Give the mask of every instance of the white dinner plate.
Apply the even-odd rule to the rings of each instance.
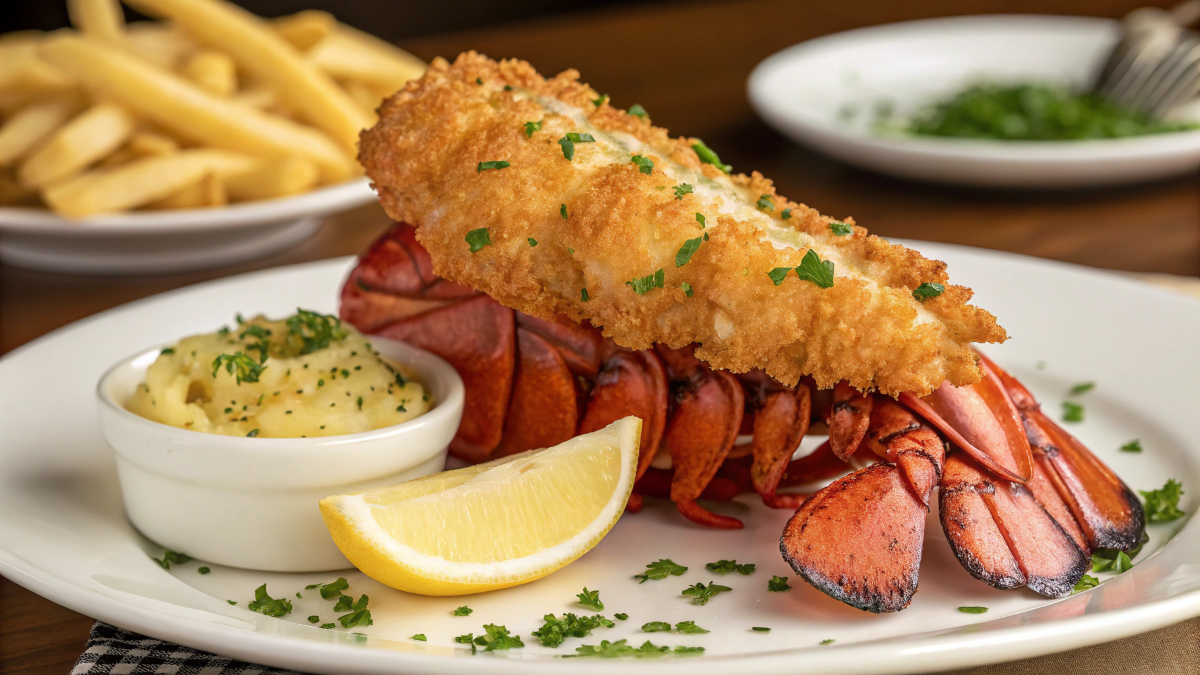
[[[0,207],[0,261],[22,267],[75,274],[116,275],[173,273],[226,266],[260,258],[302,243],[314,234],[328,215],[375,201],[375,195],[365,177],[291,197],[238,204],[218,208],[130,212],[70,220],[45,209],[24,207]]]
[[[1108,19],[1048,16],[992,15],[912,21],[849,31],[810,40],[779,52],[758,65],[749,79],[748,90],[753,107],[771,126],[792,139],[847,163],[892,175],[930,181],[993,187],[1054,188],[1108,185],[1164,178],[1195,171],[1200,165],[1200,130],[1120,139],[1023,142],[920,137],[880,133],[875,127],[877,105],[892,108],[894,117],[903,119],[929,102],[950,95],[974,81],[1024,82],[1030,80],[1087,87],[1117,37],[1117,22]],[[1196,109],[1179,114],[1194,118]]]
[[[744,531],[707,530],[685,521],[667,502],[651,499],[639,514],[626,514],[596,548],[563,570],[524,586],[467,597],[424,598],[389,589],[349,570],[350,593],[369,595],[374,626],[326,631],[307,622],[334,622],[333,602],[304,587],[340,575],[267,573],[216,566],[202,576],[198,561],[163,570],[150,558],[163,550],[138,535],[124,518],[112,455],[96,430],[93,388],[103,369],[136,350],[229,323],[235,312],[284,315],[299,306],[330,312],[352,260],[339,259],[243,275],[186,288],[113,309],[40,338],[0,361],[0,573],[66,607],[128,629],[244,660],[322,674],[623,672],[630,673],[907,673],[1010,660],[1112,640],[1200,615],[1200,532],[1188,519],[1149,526],[1150,542],[1132,570],[1118,577],[1103,573],[1100,587],[1055,601],[1024,590],[998,591],[968,576],[949,550],[935,513],[929,519],[919,590],[908,610],[878,616],[844,606],[811,588],[791,571],[779,554],[778,539],[789,513],[765,509],[754,495],[711,507],[746,520]],[[1001,253],[918,242],[923,253],[949,262],[952,280],[974,287],[978,303],[996,313],[1013,338],[986,351],[1028,384],[1054,414],[1073,383],[1093,380],[1097,387],[1083,396],[1087,420],[1069,427],[1135,489],[1155,489],[1174,477],[1186,489],[1182,507],[1191,512],[1200,483],[1195,421],[1200,404],[1200,302],[1113,275]],[[531,637],[545,613],[586,612],[574,598],[585,587],[599,590],[607,616],[626,612],[628,619],[552,650]],[[705,647],[703,656],[619,661],[559,658],[583,644],[620,639]],[[453,638],[498,623],[524,638],[525,649],[475,655]],[[272,596],[291,599],[295,611],[278,620],[245,609],[263,582]],[[663,556],[689,567],[685,575],[639,584],[632,577]],[[715,580],[733,588],[700,607],[679,593],[694,583]],[[708,634],[642,633],[646,621],[696,621]],[[704,566],[723,558],[758,565],[754,575],[715,576]],[[766,592],[772,574],[790,577],[790,592]],[[1140,439],[1145,452],[1130,455],[1117,449],[1132,438]],[[959,606],[985,606],[986,614],[959,613]],[[467,617],[451,616],[463,604],[475,610]],[[408,639],[421,632],[427,643]]]

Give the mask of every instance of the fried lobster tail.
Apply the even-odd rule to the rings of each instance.
[[[466,52],[452,65],[436,59],[425,76],[388,99],[380,109],[380,122],[362,134],[360,158],[390,216],[413,223],[438,275],[483,292],[508,307],[546,319],[588,320],[623,347],[640,351],[659,344],[678,349],[695,343],[695,356],[716,368],[742,372],[758,368],[790,387],[807,374],[823,389],[843,380],[861,391],[927,394],[945,382],[968,385],[982,375],[969,343],[1002,341],[1006,336],[990,314],[967,303],[971,290],[947,284],[944,265],[777,195],[771,182],[759,175],[729,175],[697,139],[673,138],[644,118],[618,110],[569,71],[547,81],[522,61],[497,62]],[[921,302],[912,293],[920,284],[936,284],[945,291]]]

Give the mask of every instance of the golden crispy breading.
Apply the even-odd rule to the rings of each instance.
[[[569,70],[547,81],[523,61],[495,62],[469,51],[452,64],[436,59],[425,75],[384,102],[377,125],[361,134],[360,158],[391,217],[418,225],[418,239],[430,252],[437,275],[481,289],[507,306],[538,316],[588,319],[625,348],[644,349],[657,342],[676,347],[699,342],[697,355],[715,367],[741,372],[758,367],[788,385],[809,374],[824,388],[844,378],[859,389],[926,394],[946,380],[959,385],[977,381],[982,376],[969,343],[1003,341],[1007,335],[988,312],[967,304],[971,290],[947,284],[941,296],[918,302],[911,292],[924,282],[946,284],[945,264],[870,235],[850,221],[851,233],[838,237],[826,216],[775,194],[772,182],[760,175],[726,175],[715,165],[701,162],[688,138],[674,139],[645,119],[614,108]],[[835,283],[826,289],[791,270],[778,286],[768,273],[777,268],[799,266],[809,249],[835,264]],[[486,227],[490,244],[472,253],[467,233]],[[677,254],[689,239],[699,245],[687,263],[677,267]],[[562,142],[568,133],[585,134],[572,145],[572,160]],[[633,281],[647,277],[652,288],[640,295]],[[508,161],[507,168],[482,168],[481,162]]]

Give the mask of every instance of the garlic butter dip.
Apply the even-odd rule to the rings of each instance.
[[[373,430],[398,424],[424,414],[433,403],[421,383],[414,380],[402,366],[379,355],[361,333],[334,317],[300,309],[295,315],[275,322],[260,315],[213,333],[188,337],[161,352],[126,406],[133,413],[153,421],[198,432],[236,436],[291,438],[341,435]]]

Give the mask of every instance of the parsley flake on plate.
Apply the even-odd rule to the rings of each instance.
[[[310,615],[307,619],[309,623],[316,624],[320,622],[320,617],[317,615]]]
[[[666,646],[657,646],[649,641],[644,642],[641,647],[635,648],[627,644],[626,638],[612,642],[603,639],[600,645],[583,645],[576,648],[577,654],[571,656],[608,658],[627,657],[643,658],[652,657],[659,657],[670,652],[670,648]],[[694,648],[676,647],[676,653],[682,653],[695,652],[696,650],[703,651],[703,648]]]
[[[833,639],[826,639],[821,641],[819,644],[822,645],[826,645],[834,643],[836,641]]]
[[[686,297],[693,297],[693,289],[688,282],[681,282],[680,289],[685,292]]]
[[[419,633],[411,636],[410,639],[412,640],[425,642],[427,639],[425,635]]]
[[[267,585],[263,584],[255,590],[255,599],[248,604],[248,608],[252,611],[256,611],[268,616],[276,617],[280,617],[284,616],[292,611],[292,605],[290,601],[282,598],[278,599],[272,598],[267,592]]]
[[[742,575],[749,575],[754,573],[756,566],[755,564],[739,564],[734,560],[722,560],[706,564],[706,569],[717,574],[725,575],[735,571]]]
[[[669,622],[657,621],[644,623],[641,628],[642,632],[669,632],[671,629],[671,625]]]
[[[205,566],[202,566],[197,569],[197,573],[204,575],[209,574],[211,571],[209,567]]]
[[[646,118],[648,114],[644,107],[640,104],[635,103],[627,110],[628,114],[644,119]]]
[[[731,172],[732,166],[721,163],[717,154],[712,150],[702,141],[698,139],[691,147],[696,153],[701,162],[711,164],[723,172],[727,174]]]
[[[834,286],[834,276],[835,266],[833,261],[820,259],[819,255],[811,247],[806,253],[799,266],[795,268],[800,279],[810,281],[824,289]]]
[[[769,633],[771,630],[771,628],[767,627],[756,626],[751,628],[752,631],[764,633]]]
[[[335,623],[329,622],[331,623],[325,623],[320,625],[319,628],[322,629],[332,629],[336,627]]]
[[[231,600],[227,600],[227,603],[231,605],[237,605],[237,601]]]
[[[664,288],[664,269],[661,268],[653,274],[640,278],[636,278],[625,283],[630,286],[637,295],[644,295],[654,288]]]
[[[1134,439],[1120,446],[1120,450],[1124,452],[1139,453],[1144,452],[1139,439]]]
[[[1090,381],[1074,384],[1069,391],[1069,395],[1081,395],[1095,388],[1095,382]]]
[[[335,604],[334,609],[335,612],[344,612],[349,611],[353,608],[354,600],[352,596],[344,595],[339,595]]]
[[[257,383],[262,372],[267,366],[262,365],[240,350],[232,354],[222,354],[217,356],[212,363],[212,375],[214,379],[223,366],[227,373],[234,376],[238,386],[243,382]]]
[[[531,138],[532,134],[542,128],[544,121],[531,121],[524,123],[524,132],[527,138]]]
[[[585,607],[601,612],[604,608],[604,604],[600,599],[598,590],[589,591],[585,586],[581,593],[577,594],[579,604]]]
[[[360,598],[349,607],[352,612],[338,618],[339,623],[342,627],[347,628],[358,626],[371,626],[373,622],[370,611],[367,607],[368,601],[368,596],[364,593]],[[350,596],[342,596],[346,599]]]
[[[767,585],[767,590],[770,592],[783,592],[791,590],[787,577],[777,576],[773,575],[771,581],[770,579]]]
[[[473,644],[484,647],[484,651],[506,650],[516,648],[521,648],[525,646],[519,635],[515,636],[510,635],[506,626],[486,623],[483,627],[485,634],[474,637]]]
[[[756,206],[760,211],[773,212],[775,207],[770,195],[766,194],[762,194],[756,201]]]
[[[452,615],[457,617],[458,616],[467,616],[473,613],[473,609],[467,606],[461,606],[453,610]]]
[[[544,623],[542,627],[532,632],[532,636],[538,638],[542,645],[551,648],[556,648],[561,645],[566,638],[573,637],[580,638],[591,634],[592,630],[601,626],[611,628],[616,624],[599,614],[591,616],[577,616],[572,613],[565,613],[560,620],[555,614],[546,614],[543,618]]]
[[[669,559],[659,559],[658,561],[647,564],[645,573],[633,576],[638,579],[640,584],[648,580],[661,580],[671,575],[680,576],[684,574],[688,568],[677,564]]]
[[[693,186],[690,184],[684,183],[674,187],[675,198],[678,200],[682,200],[685,195],[693,193]]]
[[[1180,498],[1184,492],[1181,483],[1173,479],[1169,479],[1162,489],[1148,491],[1139,491],[1145,501],[1145,510],[1147,522],[1165,522],[1172,521],[1186,515],[1178,506]]]
[[[1070,422],[1082,422],[1084,419],[1084,407],[1080,404],[1069,401],[1062,402],[1063,410],[1063,421]]]
[[[458,643],[470,645],[472,654],[476,654],[476,647],[474,643],[474,633],[466,633],[468,634],[461,635],[454,638],[454,641]]]
[[[248,437],[257,437],[259,434],[260,430],[256,428],[257,429],[253,429],[245,435]]]
[[[706,605],[713,597],[722,592],[732,591],[730,587],[716,584],[710,581],[707,586],[702,583],[698,583],[683,590],[680,594],[692,597],[691,604],[700,605]]]
[[[933,283],[923,283],[912,291],[912,296],[920,301],[939,296],[944,292],[945,288],[943,284]]]
[[[185,554],[177,552],[168,549],[164,551],[162,559],[151,558],[164,569],[170,569],[172,564],[180,565],[192,561],[191,557]]]
[[[703,241],[703,237],[699,237],[686,240],[677,253],[675,257],[675,263],[677,269],[688,263]]]
[[[491,244],[489,229],[485,227],[469,231],[465,237],[465,241],[469,244],[470,252],[474,253]]]
[[[477,168],[477,173],[487,170],[498,170],[506,168],[510,166],[510,162],[503,160],[495,160],[493,161],[487,161],[479,162]]]
[[[615,612],[614,617],[619,620],[624,621],[628,619],[628,615],[624,613],[616,613]]]
[[[1103,572],[1110,571],[1120,574],[1132,568],[1133,564],[1129,555],[1123,551],[1116,551],[1112,549],[1101,549],[1092,554],[1092,572]]]
[[[853,234],[853,227],[844,222],[834,220],[829,223],[829,226],[832,232],[837,236],[845,236]]]
[[[1098,578],[1085,573],[1078,583],[1072,588],[1072,594],[1074,594],[1085,591],[1098,586],[1100,582]]]
[[[957,608],[959,612],[971,614],[980,614],[988,612],[988,607],[978,606],[961,606]]]
[[[654,161],[641,155],[636,154],[631,156],[631,163],[638,166],[639,171],[643,174],[649,175],[653,173]]]
[[[711,632],[696,625],[694,621],[689,620],[680,622],[675,625],[675,631],[679,633],[694,634],[700,634]]]

